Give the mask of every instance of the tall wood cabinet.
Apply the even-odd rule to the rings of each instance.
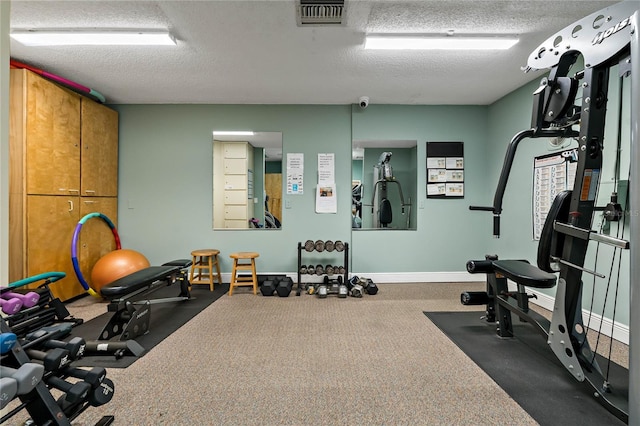
[[[57,85],[27,70],[12,69],[10,76],[10,123],[9,278],[11,282],[30,276],[50,271],[63,271],[68,275],[51,286],[54,295],[64,301],[84,292],[74,272],[71,260],[71,243],[75,226],[84,215],[96,211],[101,212],[117,223],[118,116],[115,111]],[[115,248],[114,238],[107,225],[101,221],[90,221],[83,226],[78,249],[78,257],[84,277],[89,281],[91,268],[98,258]]]

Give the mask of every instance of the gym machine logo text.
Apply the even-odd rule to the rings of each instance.
[[[631,21],[631,17],[628,17],[617,24],[609,28],[603,32],[598,32],[592,42],[592,45],[596,45],[601,43],[607,38],[618,32],[623,29],[628,25],[629,25]]]

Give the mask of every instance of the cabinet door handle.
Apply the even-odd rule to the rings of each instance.
[[[78,193],[81,192],[77,189],[68,189],[68,192]]]
[[[67,211],[72,212],[74,209],[74,205],[72,200],[68,200],[69,206],[69,210]]]
[[[95,190],[85,190],[85,193],[92,193],[92,194],[96,192]]]
[[[92,204],[96,203],[96,201],[88,200],[84,200],[82,201],[86,204]]]

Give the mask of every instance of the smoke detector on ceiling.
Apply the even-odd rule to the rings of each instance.
[[[298,26],[307,26],[312,25],[316,26],[325,25],[343,25],[344,7],[345,0],[296,0],[296,17]]]

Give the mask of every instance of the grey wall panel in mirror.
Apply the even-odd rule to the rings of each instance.
[[[416,216],[415,203],[417,192],[417,140],[353,140],[352,175],[352,229],[357,230],[375,229],[384,230],[416,230]]]
[[[229,132],[215,130],[213,134],[213,228],[239,230],[280,229],[282,213],[281,207],[282,193],[282,132],[257,132],[241,131]]]

